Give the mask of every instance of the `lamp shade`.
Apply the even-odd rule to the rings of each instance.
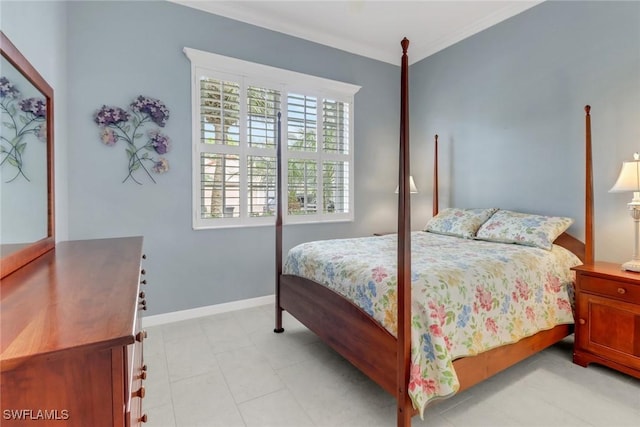
[[[640,272],[640,153],[634,153],[634,161],[624,162],[618,178],[615,184],[609,191],[612,192],[633,192],[633,196],[632,200],[628,205],[629,211],[634,220],[635,232],[635,239],[634,254],[632,260],[621,265],[622,269],[627,271]]]
[[[410,193],[413,194],[418,193],[418,191],[413,178],[414,177],[410,176]],[[397,195],[399,192],[399,186],[397,186],[395,192]]]
[[[623,162],[622,168],[618,178],[613,187],[608,192],[640,192],[640,156],[637,152],[634,155],[634,161]]]

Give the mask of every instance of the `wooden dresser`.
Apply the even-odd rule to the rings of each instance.
[[[592,362],[608,366],[640,379],[640,273],[622,271],[619,264],[597,262],[592,265],[584,265],[573,268],[576,272],[576,320],[574,354],[573,360],[577,365],[586,366]]]
[[[143,340],[146,334],[140,328],[140,310],[147,307],[139,285],[145,282],[141,266],[143,237],[60,242],[54,249],[3,279],[0,290],[0,314],[1,426],[37,426],[120,427],[135,426],[147,420],[141,411],[146,367],[143,362]]]

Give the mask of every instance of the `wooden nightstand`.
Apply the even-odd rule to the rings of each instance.
[[[593,362],[607,366],[640,379],[640,273],[622,271],[619,264],[599,262],[592,265],[584,265],[573,268],[576,272],[576,323],[573,362],[584,367]]]

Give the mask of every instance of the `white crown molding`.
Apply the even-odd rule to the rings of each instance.
[[[253,10],[242,5],[242,1],[233,2],[225,1],[216,1],[212,2],[188,0],[167,0],[171,2],[246,23],[334,48],[362,56],[397,65],[400,61],[400,55],[394,52],[393,57],[383,50],[369,45],[352,40],[348,40],[330,33],[315,30],[306,26],[279,19],[271,15],[262,14],[257,10]]]
[[[310,26],[305,26],[303,22],[298,23],[292,20],[281,19],[274,14],[266,13],[260,8],[251,7],[244,1],[210,1],[188,0],[168,0],[168,1],[257,26],[331,47],[351,53],[399,66],[401,57],[401,51],[399,47],[401,36],[384,46],[374,45],[316,29]],[[505,5],[493,13],[464,27],[452,28],[451,32],[433,41],[419,40],[419,36],[413,35],[411,54],[409,59],[411,64],[419,61],[474,34],[528,9],[540,3],[545,0],[525,0],[523,1],[504,1]]]

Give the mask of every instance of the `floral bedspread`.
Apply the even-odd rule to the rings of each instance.
[[[415,406],[422,416],[427,403],[433,399],[450,396],[458,390],[459,384],[451,362],[457,358],[476,354],[526,337],[560,324],[573,323],[572,305],[574,275],[570,268],[581,263],[570,251],[555,245],[551,251],[518,245],[470,240],[424,232],[412,232],[412,343],[409,393]],[[296,246],[289,252],[283,269],[283,273],[304,277],[325,285],[354,302],[393,334],[397,334],[397,239],[396,235],[310,242]]]

